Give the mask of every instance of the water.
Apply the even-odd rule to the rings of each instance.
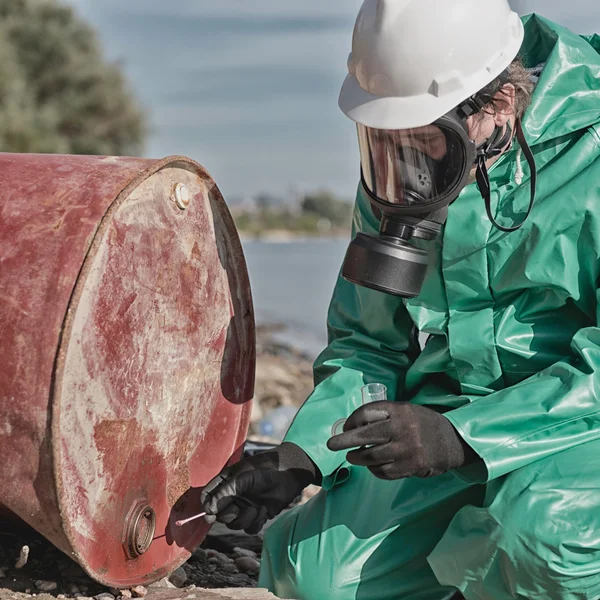
[[[256,314],[257,324],[284,324],[287,328],[279,335],[283,340],[290,343],[314,357],[325,347],[327,310],[338,274],[348,245],[348,240],[318,240],[313,240],[278,243],[247,241],[243,244],[249,271]]]

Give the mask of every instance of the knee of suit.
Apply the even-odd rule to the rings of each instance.
[[[314,548],[312,552],[300,550],[301,555],[296,555],[298,550],[291,547],[289,535],[295,520],[294,515],[285,515],[265,533],[262,558],[259,586],[264,587],[281,598],[344,600],[354,596],[356,585],[348,576],[348,571],[331,556],[323,557]]]
[[[579,501],[569,501],[570,494],[569,490],[561,490],[559,486],[553,487],[534,477],[526,488],[504,495],[501,510],[494,503],[490,508],[490,514],[499,524],[492,543],[504,557],[506,576],[514,577],[517,587],[528,588],[532,594],[537,588],[543,598],[543,590],[554,590],[557,598],[571,598],[573,593],[594,589],[594,598],[600,596],[600,539],[597,534],[600,523],[600,513],[598,505],[599,490],[594,492],[595,499],[587,504],[580,496]]]

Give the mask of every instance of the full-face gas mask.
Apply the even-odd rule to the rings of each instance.
[[[495,130],[491,138],[479,147],[468,137],[467,118],[484,109],[501,86],[507,74],[502,74],[496,90],[485,90],[469,98],[453,110],[430,125],[402,130],[375,129],[361,124],[357,125],[361,160],[362,184],[381,223],[379,237],[359,233],[349,247],[342,270],[343,277],[353,283],[402,297],[416,297],[420,292],[428,265],[428,253],[412,244],[411,239],[433,240],[437,238],[447,217],[448,206],[456,199],[467,184],[471,171],[475,166],[477,181],[490,219],[498,229],[508,232],[517,230],[522,226],[532,209],[535,197],[536,175],[534,159],[524,137],[520,122],[515,125],[517,137],[531,168],[531,201],[527,214],[520,224],[510,227],[498,225],[491,212],[489,179],[485,162],[509,148],[513,135],[510,125]]]

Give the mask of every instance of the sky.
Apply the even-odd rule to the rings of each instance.
[[[98,32],[106,57],[122,64],[132,88],[148,114],[150,129],[145,155],[153,158],[182,153],[205,165],[227,198],[249,197],[261,192],[283,195],[327,188],[349,199],[354,195],[358,176],[358,157],[354,126],[337,108],[337,99],[344,77],[354,21],[362,0],[193,0],[67,0]],[[513,7],[524,15],[535,10],[580,32],[600,31],[600,11],[597,0],[512,0]]]

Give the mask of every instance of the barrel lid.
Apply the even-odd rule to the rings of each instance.
[[[65,323],[56,369],[52,414],[53,453],[58,499],[65,531],[78,561],[97,581],[116,587],[155,581],[178,566],[202,540],[209,527],[201,520],[179,528],[174,522],[198,512],[200,489],[228,463],[239,456],[247,431],[254,380],[254,321],[247,271],[237,233],[224,202],[212,179],[200,165],[182,157],[172,157],[154,164],[123,191],[104,216],[79,277]]]

